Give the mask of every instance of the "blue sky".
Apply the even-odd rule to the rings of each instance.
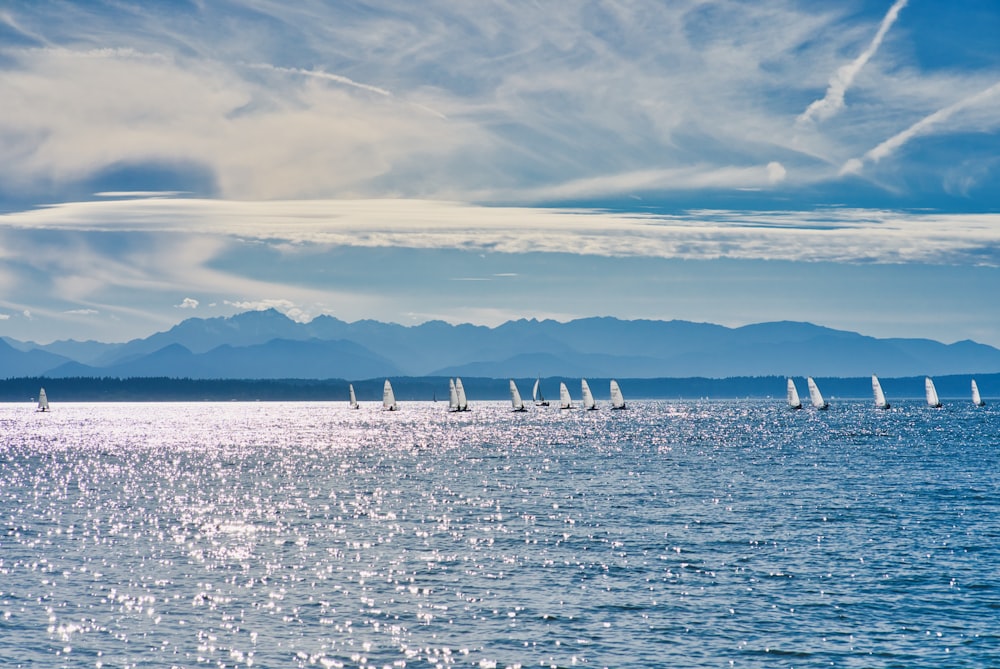
[[[432,319],[493,325],[520,317],[567,319],[597,315],[713,322],[732,326],[772,320],[804,320],[875,336],[927,337],[949,342],[968,338],[1000,346],[1000,7],[990,0],[797,2],[792,0],[556,3],[512,2],[41,2],[0,2],[0,334],[43,342],[66,338],[122,341],[165,329],[189,316],[210,317],[273,306],[302,321],[321,314],[413,324]]]

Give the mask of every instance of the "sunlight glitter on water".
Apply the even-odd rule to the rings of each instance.
[[[0,655],[16,665],[115,666],[130,664],[242,666],[713,666],[830,665],[983,666],[1000,651],[991,616],[998,603],[998,413],[959,409],[930,413],[915,404],[880,413],[861,403],[844,403],[824,413],[787,411],[775,402],[632,402],[629,412],[537,410],[514,415],[505,403],[478,403],[469,413],[447,414],[440,403],[408,403],[399,412],[317,403],[64,404],[42,415],[18,406],[1,406]]]

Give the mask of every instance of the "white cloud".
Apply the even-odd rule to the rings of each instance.
[[[852,158],[845,162],[840,171],[840,175],[859,174],[863,169],[864,164],[862,160],[857,158]]]
[[[997,263],[996,250],[1000,243],[1000,214],[911,213],[847,208],[799,212],[699,211],[665,215],[581,209],[546,209],[522,207],[486,207],[450,202],[410,200],[337,200],[252,202],[209,200],[150,199],[72,203],[0,216],[9,236],[17,229],[135,233],[148,241],[128,254],[77,244],[72,255],[61,248],[46,249],[42,254],[18,248],[24,257],[42,257],[47,271],[63,274],[58,292],[80,299],[101,284],[127,285],[139,289],[208,291],[217,294],[267,295],[276,289],[273,284],[212,268],[212,260],[221,254],[238,252],[239,240],[258,240],[276,249],[310,247],[316,252],[335,247],[485,250],[502,253],[574,253],[580,255],[701,259],[726,258],[842,262]],[[328,289],[298,287],[293,303],[282,300],[248,301],[241,306],[255,304],[287,310],[332,299]]]
[[[174,305],[176,308],[187,309],[197,309],[199,305],[199,301],[196,299],[188,297],[185,297],[180,304]]]
[[[308,310],[301,307],[292,301],[285,299],[261,299],[259,300],[254,300],[232,301],[226,300],[225,304],[236,308],[240,310],[247,310],[260,311],[274,309],[282,313],[291,319],[297,322],[309,322],[316,314]]]
[[[767,179],[769,183],[774,184],[784,181],[787,174],[786,170],[782,164],[773,160],[772,162],[768,163],[766,167],[767,173]]]
[[[798,122],[803,123],[814,119],[821,121],[828,119],[844,107],[844,102],[846,91],[852,84],[857,75],[874,55],[882,43],[886,34],[898,16],[899,12],[906,6],[908,0],[896,0],[884,17],[876,34],[866,49],[850,63],[837,69],[830,81],[828,88],[824,97],[811,103],[799,118]]]
[[[101,312],[97,311],[99,310],[88,308],[81,309],[77,309],[67,310],[65,313],[69,315],[95,315]]]
[[[238,197],[276,197],[295,193],[348,192],[359,184],[379,176],[414,152],[432,156],[454,148],[439,118],[384,96],[364,96],[310,81],[258,82],[240,76],[239,67],[211,61],[191,62],[156,53],[103,49],[87,51],[58,48],[13,52],[20,65],[0,78],[0,98],[5,100],[0,116],[0,149],[11,158],[0,165],[0,172],[10,184],[30,189],[35,181],[69,183],[117,165],[146,163],[189,164],[207,167],[222,192]]]
[[[2,313],[0,313],[0,320],[8,320],[11,318],[10,314]]]

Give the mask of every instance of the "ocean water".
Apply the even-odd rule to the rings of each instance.
[[[448,414],[443,403],[402,403],[400,412],[386,413],[373,403],[353,412],[343,403],[220,403],[60,404],[53,397],[52,412],[40,415],[26,405],[0,405],[0,665],[67,667],[655,667],[988,667],[1000,660],[1000,408],[950,400],[938,411],[913,400],[879,412],[867,402],[833,401],[830,411],[788,411],[780,401],[632,401],[625,412],[538,409],[512,414],[507,403],[474,403],[469,413]]]

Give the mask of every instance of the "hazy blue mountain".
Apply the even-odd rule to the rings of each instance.
[[[145,356],[136,357],[105,367],[85,366],[77,363],[65,364],[51,371],[52,376],[69,376],[162,377],[199,379],[222,378],[247,379],[324,378],[366,379],[379,376],[400,374],[399,369],[390,361],[375,354],[356,343],[342,340],[335,341],[274,339],[263,344],[239,347],[226,344],[202,353],[195,353],[179,343],[172,343]]]
[[[17,351],[23,352],[39,348],[41,347],[33,342],[24,342],[4,336],[0,336],[0,343],[7,343],[9,346]]]
[[[36,349],[28,350],[19,350],[3,339],[0,339],[0,376],[5,378],[25,376],[36,376],[44,374],[51,369],[69,361],[68,358],[45,351]]]
[[[885,377],[1000,372],[1000,349],[968,341],[947,345],[926,339],[881,339],[801,322],[771,322],[732,328],[712,324],[681,321],[623,320],[605,317],[580,319],[564,323],[551,320],[520,319],[493,328],[432,321],[412,326],[365,320],[349,323],[326,315],[300,324],[274,310],[245,312],[228,318],[190,318],[164,332],[122,344],[106,345],[93,342],[60,342],[61,356],[23,342],[0,342],[0,378],[28,374],[111,376],[160,376],[200,378],[332,378],[357,379],[390,376],[458,375],[481,378],[580,376],[633,378],[771,376],[859,377],[875,373]]]
[[[48,352],[77,362],[89,363],[97,360],[109,352],[121,346],[121,344],[99,342],[91,340],[83,341],[71,340],[60,340],[45,344],[40,344],[30,341],[25,342],[6,337],[0,337],[14,348],[20,351],[30,351],[35,350]]]
[[[274,309],[259,311],[249,311],[229,317],[201,318],[187,319],[168,330],[146,338],[132,340],[106,352],[102,357],[93,362],[98,366],[106,366],[148,355],[172,344],[180,344],[193,353],[203,353],[221,345],[246,346],[265,343],[274,339],[306,340],[313,337],[308,328],[290,319]]]

